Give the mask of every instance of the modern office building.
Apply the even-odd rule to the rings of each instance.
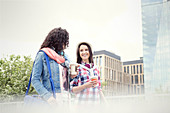
[[[122,66],[121,57],[113,53],[109,52],[105,50],[100,50],[102,51],[95,51],[93,54],[94,57],[93,58],[95,65],[98,66],[100,73],[102,84],[102,89],[105,94],[105,95],[109,96],[118,95],[128,94],[128,90],[130,93],[130,76],[128,74],[124,73],[122,73]]]
[[[164,93],[170,93],[170,0],[141,0],[142,16],[142,21],[143,41],[143,52],[144,70],[145,80],[144,78],[145,84],[145,94]]]
[[[143,65],[143,57],[141,57],[140,60],[136,60],[123,62],[123,72],[129,74],[130,74],[131,77],[130,81],[131,85],[131,94],[144,94],[144,80]]]

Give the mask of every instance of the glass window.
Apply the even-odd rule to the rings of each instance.
[[[117,81],[121,80],[120,79],[119,76],[119,72],[117,72],[117,79],[118,77]]]
[[[133,94],[133,86],[131,86],[131,94]]]
[[[128,94],[130,94],[130,85],[128,85]]]
[[[113,60],[113,67],[115,70],[115,60]]]
[[[138,73],[138,64],[137,66],[137,75]]]
[[[114,71],[112,70],[112,81],[114,79],[113,76],[114,77],[113,73],[114,75]]]
[[[142,65],[140,65],[140,73],[142,73]]]
[[[127,66],[127,73],[129,73],[129,66]]]
[[[144,85],[141,85],[141,94],[144,94]]]
[[[131,84],[133,84],[133,76],[131,76]]]
[[[124,66],[124,71],[126,74],[126,66]]]
[[[120,72],[120,82],[122,82],[122,74]]]
[[[114,71],[114,79],[116,82],[116,71]]]
[[[107,69],[105,67],[105,77],[107,80]]]
[[[134,94],[136,94],[136,85],[134,85]]]
[[[98,57],[96,57],[96,65],[98,65]]]
[[[138,75],[135,75],[135,84],[138,84]]]
[[[111,68],[113,68],[113,59],[111,59]]]
[[[137,93],[139,94],[140,93],[139,86],[137,88]]]
[[[140,75],[140,81],[141,85],[143,80],[142,79],[142,75]]]
[[[99,65],[102,66],[102,56],[100,56],[99,59]]]
[[[110,68],[110,80],[112,80],[112,70]]]
[[[131,73],[129,74],[133,74],[132,69],[132,65],[131,67]]]
[[[104,60],[105,64],[104,64],[106,67],[106,57],[105,55]]]
[[[100,68],[100,77],[102,80],[102,68]]]
[[[134,73],[135,75],[135,64],[133,67]]]

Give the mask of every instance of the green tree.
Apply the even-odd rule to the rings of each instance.
[[[21,100],[21,98],[22,100],[27,89],[27,87],[29,80],[32,69],[33,62],[30,56],[25,56],[21,57],[20,55],[9,55],[11,56],[7,56],[7,58],[1,58],[0,61],[0,99],[2,102],[5,101],[15,101],[17,99]],[[33,87],[30,88],[30,93],[35,93],[35,91]]]

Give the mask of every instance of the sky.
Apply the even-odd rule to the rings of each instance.
[[[24,56],[30,56],[34,59],[35,56],[40,47],[48,33],[54,28],[59,27],[66,29],[69,33],[69,47],[65,51],[73,62],[76,58],[76,51],[77,45],[81,42],[86,42],[90,43],[92,47],[92,51],[106,50],[115,54],[121,57],[121,61],[139,60],[139,58],[143,56],[142,33],[141,10],[141,5],[140,0],[0,0],[0,59],[6,56],[12,54]]]

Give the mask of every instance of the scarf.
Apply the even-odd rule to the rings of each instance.
[[[65,61],[65,59],[61,56],[59,55],[53,50],[50,48],[47,47],[40,49],[43,50],[50,58],[54,60],[59,64],[66,62]]]
[[[95,68],[93,63],[88,64],[83,62],[80,63],[83,64],[79,66],[89,71],[90,72],[90,76],[93,77],[94,75],[94,71],[93,73],[94,68]]]
[[[90,64],[82,62],[81,63],[81,64],[90,69],[94,67],[94,64],[92,63],[88,63]]]

